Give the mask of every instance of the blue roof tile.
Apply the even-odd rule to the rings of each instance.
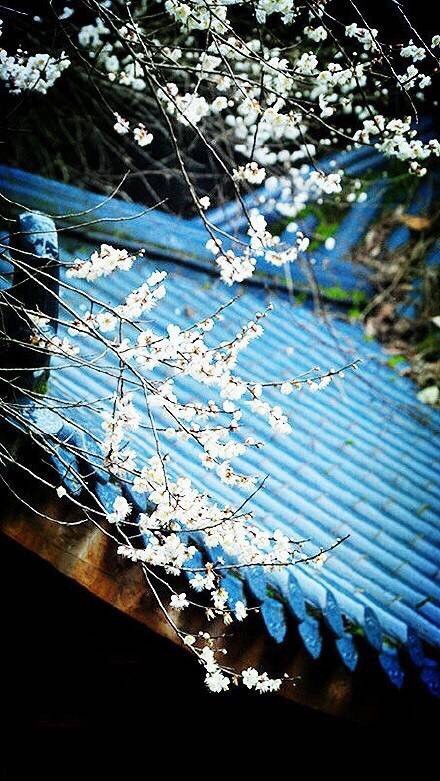
[[[266,320],[264,337],[250,345],[239,360],[239,372],[258,381],[296,376],[318,365],[323,371],[362,359],[359,372],[349,372],[343,381],[335,380],[326,391],[313,394],[304,389],[282,400],[294,426],[291,437],[275,438],[264,421],[245,409],[242,422],[268,443],[262,450],[254,449],[236,462],[241,472],[272,476],[251,502],[256,522],[266,529],[279,528],[308,542],[304,553],[313,553],[349,533],[347,541],[337,547],[321,568],[299,563],[288,573],[246,569],[244,581],[232,573],[224,578],[231,586],[233,603],[244,598],[244,585],[262,605],[261,610],[267,630],[280,643],[287,633],[286,609],[293,615],[306,648],[315,659],[321,653],[322,639],[316,611],[323,613],[341,658],[350,670],[356,666],[358,651],[346,627],[351,623],[360,626],[380,657],[380,663],[395,685],[401,686],[404,674],[398,656],[383,640],[406,644],[428,687],[433,693],[438,685],[438,672],[423,655],[418,637],[433,645],[440,645],[440,559],[439,412],[416,401],[413,384],[386,365],[388,357],[377,343],[365,340],[361,327],[334,319],[323,322],[306,306],[293,305],[286,292],[271,292],[274,310]],[[200,248],[200,229],[170,221],[168,227],[179,238],[169,239],[174,261],[165,260],[165,245],[155,257],[150,244],[148,257],[136,263],[131,271],[101,279],[94,291],[103,302],[117,303],[156,266],[168,271],[167,296],[154,315],[158,330],[170,322],[186,328],[194,318],[203,319],[231,298],[231,291],[201,267],[196,270],[173,255],[188,229],[188,246]],[[176,470],[189,475],[198,487],[208,490],[216,501],[238,503],[243,499],[239,491],[220,483],[196,458],[193,442],[173,441],[173,463]],[[68,368],[51,374],[50,395],[77,401],[79,387],[83,399],[91,403],[108,395],[112,384],[107,375],[85,374],[81,368]],[[247,286],[215,333],[222,339],[236,333],[239,327],[267,304],[270,295],[263,286]],[[60,234],[63,261],[90,250],[86,240]],[[207,400],[213,392],[187,379],[176,382],[181,398]],[[142,245],[145,226],[150,218],[149,237],[166,226],[152,214],[144,216],[138,234],[132,230],[132,246]],[[152,456],[155,447],[141,432],[132,435],[139,452]],[[63,186],[44,182],[44,202],[54,204]],[[81,295],[62,287],[61,294],[66,305],[77,309]],[[85,430],[92,419],[92,413],[83,408],[81,421]],[[110,239],[103,223],[93,240]],[[28,177],[19,178],[23,193],[30,188]],[[205,550],[203,556],[215,555]]]

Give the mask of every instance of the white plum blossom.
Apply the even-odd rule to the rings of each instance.
[[[114,125],[114,130],[120,135],[124,135],[128,134],[130,127],[128,120],[124,119],[119,113],[115,112],[115,117],[116,121]]]
[[[247,616],[247,610],[243,602],[239,600],[235,604],[234,612],[237,620],[239,621],[243,621]]]
[[[336,240],[334,236],[331,236],[327,237],[324,243],[325,249],[329,251],[331,251],[335,248],[336,244]]]
[[[433,405],[437,404],[440,398],[440,389],[435,385],[431,385],[424,388],[418,392],[417,397],[423,404]]]
[[[233,13],[236,0],[221,3],[216,0],[193,0],[186,2],[167,0],[162,6],[169,19],[177,23],[176,39],[163,41],[160,34],[151,38],[141,22],[123,22],[119,36],[130,44],[131,51],[124,48],[113,31],[108,15],[103,14],[79,30],[78,41],[104,77],[117,87],[125,87],[136,92],[153,90],[155,97],[176,122],[193,128],[200,127],[205,139],[218,130],[220,114],[227,134],[231,132],[234,150],[253,162],[231,168],[230,173],[240,181],[258,185],[275,166],[282,165],[290,177],[297,160],[306,160],[315,154],[315,138],[321,148],[336,140],[337,125],[343,117],[351,116],[353,126],[345,136],[355,141],[360,124],[375,114],[375,102],[389,92],[389,67],[398,86],[407,91],[414,90],[421,101],[425,89],[431,85],[431,75],[418,70],[416,65],[427,60],[427,49],[414,39],[384,56],[377,28],[359,26],[357,19],[335,29],[321,8],[301,8],[291,0],[261,0],[249,11],[254,24],[243,38],[235,28]],[[420,176],[425,169],[419,159],[431,155],[429,144],[417,144],[406,138],[404,144],[390,128],[386,144],[378,138],[378,149],[385,154],[408,162],[410,172]],[[298,23],[299,35],[287,52],[259,37],[258,26],[263,27],[276,14],[289,29]],[[193,31],[212,31],[214,37],[196,55],[193,49]],[[144,118],[139,115],[116,123],[117,132],[127,135],[126,121],[142,128]],[[151,142],[151,131],[133,131],[135,141],[144,146]],[[330,138],[322,138],[317,117],[328,127]],[[343,50],[336,47],[332,36],[345,35]],[[404,58],[412,61],[404,72],[398,67]],[[431,46],[438,47],[438,36],[433,35]],[[361,128],[362,143],[370,143]],[[249,168],[245,176],[242,169],[256,165],[254,172]]]
[[[416,45],[410,40],[408,45],[401,49],[401,56],[405,58],[410,58],[415,62],[423,60],[426,56],[426,52],[424,48]]]
[[[172,594],[170,602],[170,607],[176,610],[180,611],[184,609],[189,606],[189,602],[186,597],[186,593],[183,592],[179,594]]]
[[[345,31],[346,36],[350,38],[356,38],[359,43],[363,46],[366,51],[377,48],[376,39],[378,35],[378,30],[374,28],[362,28],[357,25],[357,23],[352,23],[346,26]]]
[[[58,18],[61,20],[65,20],[71,17],[74,13],[74,9],[71,8],[67,6],[66,5]]]
[[[242,676],[243,684],[250,689],[255,688],[258,683],[259,679],[259,675],[258,671],[254,668],[248,668],[242,671]]]
[[[96,325],[97,329],[104,333],[107,333],[115,330],[119,322],[117,317],[110,312],[106,311],[102,311],[96,315]]]
[[[211,204],[210,199],[208,196],[202,196],[204,197],[200,198],[199,203],[200,207],[205,211],[206,210],[210,207]]]
[[[44,335],[38,331],[31,336],[31,343],[42,352],[46,352],[53,355],[63,356],[67,358],[72,358],[79,355],[80,351],[79,347],[75,345],[66,337],[61,338],[55,335]]]
[[[312,53],[308,52],[301,55],[295,64],[295,71],[300,74],[305,75],[312,75],[315,73],[318,66],[318,60],[316,56]]]
[[[320,42],[326,40],[328,36],[327,30],[323,26],[319,26],[315,28],[307,27],[304,28],[304,32],[307,36],[307,37],[316,42]]]
[[[133,133],[134,139],[140,147],[144,147],[150,144],[153,140],[153,134],[147,131],[144,125],[141,123],[134,129]]]
[[[250,667],[242,671],[242,680],[245,687],[249,689],[254,689],[260,693],[269,692],[274,692],[278,691],[282,683],[281,679],[270,679],[266,673],[261,674],[254,668]]]
[[[310,175],[311,184],[325,194],[330,194],[342,192],[342,186],[341,182],[343,173],[341,172],[326,174],[319,171],[313,171]]]
[[[231,248],[224,253],[217,255],[216,260],[220,273],[222,279],[226,284],[231,285],[235,282],[241,282],[253,275],[256,265],[256,258],[251,255],[250,250],[245,250],[242,256],[237,256]]]
[[[281,15],[283,23],[288,23],[293,19],[294,11],[294,0],[257,0],[255,12],[257,21],[260,23],[265,23],[267,16],[276,13],[282,14]]]
[[[102,43],[102,36],[106,35],[110,32],[103,22],[100,17],[96,17],[95,24],[90,24],[82,27],[78,34],[78,40],[81,46],[91,49],[93,51],[101,47]]]
[[[183,95],[176,94],[172,101],[168,101],[168,109],[171,114],[175,114],[178,121],[184,125],[196,125],[209,113],[210,109],[209,104],[204,96],[200,96],[194,93],[187,92]]]
[[[228,104],[228,100],[225,96],[219,95],[214,100],[211,106],[211,111],[214,113],[218,113],[222,111],[227,108]]]
[[[260,168],[256,162],[250,162],[245,165],[233,170],[233,178],[237,181],[246,181],[251,184],[261,184],[264,180],[266,176],[266,170],[262,167]]]
[[[118,496],[114,501],[113,506],[113,512],[107,514],[107,519],[109,523],[120,523],[126,520],[127,516],[130,514],[132,509],[131,506],[126,499],[122,496]]]
[[[217,693],[225,691],[229,688],[230,682],[229,678],[222,673],[221,670],[217,669],[212,673],[207,674],[205,678],[205,682],[208,688],[212,692]]]

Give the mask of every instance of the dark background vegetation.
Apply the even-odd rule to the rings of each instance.
[[[146,93],[135,93],[129,88],[118,88],[102,79],[95,79],[88,69],[92,61],[73,52],[53,9],[62,10],[68,0],[54,0],[51,8],[49,0],[18,0],[5,4],[23,13],[0,12],[0,16],[5,19],[7,31],[0,44],[15,48],[21,45],[31,51],[56,51],[67,50],[73,64],[45,95],[31,93],[18,97],[10,96],[0,83],[0,99],[2,103],[0,118],[0,161],[52,178],[76,184],[98,192],[110,193],[120,183],[123,176],[129,174],[120,192],[133,200],[152,205],[164,200],[160,208],[187,216],[195,211],[176,159],[173,147],[157,111]],[[175,129],[187,168],[200,195],[207,193],[216,204],[233,194],[218,166],[192,130],[177,123]],[[370,24],[381,30],[381,40],[391,43],[407,41],[412,34],[392,0],[357,0],[357,5],[365,14]],[[125,118],[134,115],[134,106],[142,109],[142,114],[151,118],[154,137],[152,145],[142,150],[134,143],[120,137],[113,130],[113,110],[119,111]],[[425,0],[410,0],[401,4],[420,33],[430,42],[433,32],[432,6]],[[342,21],[363,23],[347,0],[338,0],[329,6]],[[87,10],[86,5],[72,0],[70,6],[77,9],[73,18],[75,27],[93,22],[97,13]],[[388,98],[387,110],[398,115],[411,112],[404,95],[394,94]],[[233,155],[229,138],[219,133],[216,143],[218,151],[226,161]],[[290,44],[284,25],[271,18],[270,30],[276,40]],[[438,115],[439,106],[429,105],[425,108],[433,118]],[[32,22],[34,16],[41,16],[43,24]],[[71,31],[69,19],[64,30]]]

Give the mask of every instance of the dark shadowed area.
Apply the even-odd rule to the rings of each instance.
[[[240,689],[222,696],[212,695],[205,689],[200,669],[193,659],[169,642],[96,598],[42,560],[0,534],[1,588],[3,596],[2,634],[7,641],[3,646],[4,689],[1,707],[3,723],[11,734],[18,735],[24,729],[66,731],[82,728],[91,729],[153,730],[153,735],[163,734],[163,722],[159,715],[169,712],[180,731],[214,729],[216,724],[228,724],[228,731],[235,727],[255,735],[266,725],[276,732],[280,726],[289,726],[296,736],[331,735],[346,741],[347,737],[392,731],[429,734],[439,715],[438,703],[432,699],[420,698],[420,690],[413,699],[406,690],[400,697],[395,692],[393,712],[378,709],[376,722],[372,724],[357,724],[345,719],[336,719],[277,697],[253,695]]]

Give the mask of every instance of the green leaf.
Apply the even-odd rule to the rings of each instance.
[[[396,355],[391,357],[387,360],[387,364],[390,368],[394,368],[401,364],[401,363],[406,361],[406,359],[404,355]]]

